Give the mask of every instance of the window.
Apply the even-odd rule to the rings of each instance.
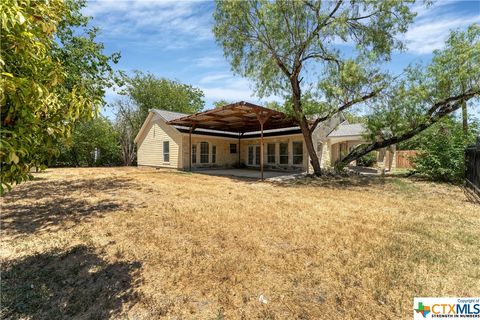
[[[195,144],[193,144],[192,147],[191,155],[192,157],[191,161],[192,163],[196,163],[197,157],[197,145]]]
[[[230,154],[236,154],[237,152],[237,144],[230,144]]]
[[[303,162],[303,142],[300,142],[296,141],[298,142],[293,142],[292,146],[293,152],[293,164],[302,164]]]
[[[260,153],[261,155],[260,145],[249,145],[248,148],[248,160],[247,164],[250,165],[260,165]]]
[[[259,145],[256,145],[255,148],[255,163],[256,165],[260,165],[261,149]]]
[[[169,162],[169,141],[163,141],[163,162]]]
[[[212,163],[216,163],[216,147],[214,144],[212,147]]]
[[[276,156],[275,158],[276,147],[275,149],[276,145],[274,144],[267,144],[267,163],[275,163]]]
[[[288,164],[288,143],[281,143],[279,144],[280,152],[280,159],[279,159],[280,164]]]
[[[208,142],[201,142],[200,145],[200,163],[208,163],[209,157],[209,146]]]
[[[250,145],[249,147],[248,145],[248,165],[253,165],[254,157],[254,146]]]

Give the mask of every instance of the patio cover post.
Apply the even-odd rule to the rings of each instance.
[[[261,127],[261,146],[260,150],[261,152],[260,159],[261,175],[261,179],[264,180],[264,174],[263,169],[264,157],[263,134],[263,122],[260,123]]]
[[[189,133],[189,171],[192,171],[192,144],[191,135],[192,133],[195,129],[195,125],[194,125],[190,128]]]
[[[258,122],[259,120],[260,126],[261,135],[260,154],[260,166],[261,176],[261,180],[264,180],[264,170],[263,166],[264,162],[264,150],[263,135],[263,131],[264,123],[271,117],[272,113],[270,112],[263,116],[261,113],[256,113],[257,117]]]
[[[238,151],[238,166],[240,169],[241,159],[241,138],[243,135],[244,134],[239,132],[238,139],[238,148],[237,153]]]

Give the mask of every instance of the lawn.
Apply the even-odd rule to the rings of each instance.
[[[386,319],[412,318],[413,296],[480,296],[480,207],[468,202],[460,187],[395,177],[383,177],[305,180],[280,184],[147,168],[84,168],[78,169],[51,169],[35,175],[35,180],[19,186],[2,199],[2,229],[1,236],[2,288],[0,317],[47,319],[74,318],[187,319]]]

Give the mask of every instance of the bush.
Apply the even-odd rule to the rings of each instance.
[[[418,141],[419,147],[419,154],[412,159],[415,166],[415,171],[438,181],[451,182],[457,183],[462,181],[464,177],[465,167],[465,151],[468,144],[473,142],[475,135],[474,125],[468,137],[464,135],[462,124],[456,121],[452,118],[448,118],[427,130],[423,133]]]
[[[70,141],[66,141],[60,145],[60,153],[58,157],[51,165],[56,166],[109,166],[120,165],[122,162],[118,134],[109,120],[103,117],[98,117],[91,120],[81,121],[75,124]]]
[[[376,164],[377,160],[377,152],[373,151],[363,156],[357,160],[357,166],[372,167]]]

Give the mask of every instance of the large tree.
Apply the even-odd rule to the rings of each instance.
[[[120,93],[130,98],[138,107],[143,117],[147,117],[149,109],[154,108],[184,113],[195,113],[204,108],[204,94],[200,89],[187,84],[181,83],[177,81],[164,78],[160,78],[151,73],[146,73],[136,70],[132,76],[123,75],[124,86]]]
[[[123,75],[121,84],[122,88],[120,93],[125,97],[114,102],[113,106],[116,111],[116,125],[119,135],[122,148],[122,153],[124,165],[130,165],[134,163],[136,154],[134,139],[140,129],[148,114],[150,109],[154,108],[159,109],[183,113],[196,113],[203,109],[204,105],[204,93],[198,88],[172,80],[157,77],[154,74],[135,71],[133,76]]]
[[[407,68],[403,76],[390,85],[388,89],[371,104],[366,121],[368,130],[367,137],[371,142],[360,146],[353,150],[341,160],[344,165],[374,150],[392,145],[410,139],[459,109],[479,107],[477,103],[480,95],[480,28],[479,24],[474,24],[464,31],[452,31],[447,41],[444,49],[435,51],[431,63],[425,67],[417,65]]]
[[[414,1],[395,0],[389,1],[266,1],[217,1],[214,15],[215,21],[214,32],[217,40],[223,47],[225,55],[230,61],[234,71],[255,81],[257,92],[260,96],[271,94],[283,95],[287,101],[286,108],[291,110],[301,129],[315,174],[321,174],[320,164],[312,141],[312,134],[317,125],[341,111],[375,97],[386,85],[389,79],[375,67],[375,63],[389,58],[392,50],[402,47],[402,43],[396,39],[396,35],[406,31],[414,16],[410,9],[410,4]],[[348,54],[342,54],[338,47],[337,43],[349,43],[355,48]]]
[[[112,74],[110,63],[118,60],[118,55],[107,56],[102,53],[102,46],[95,42],[96,29],[87,28],[88,18],[83,17],[80,10],[84,5],[85,1],[54,1],[4,0],[0,5],[2,20],[0,69],[1,75],[0,97],[1,109],[1,143],[0,147],[1,181],[0,191],[3,192],[4,188],[31,178],[30,168],[46,161],[57,153],[56,142],[68,136],[75,121],[82,118],[91,118],[102,104],[105,85],[109,84]]]
[[[109,166],[121,164],[121,153],[118,134],[110,120],[100,115],[91,119],[77,121],[73,127],[71,137],[60,143],[60,154],[58,158],[54,160],[53,164],[59,166],[92,166],[96,165]]]

